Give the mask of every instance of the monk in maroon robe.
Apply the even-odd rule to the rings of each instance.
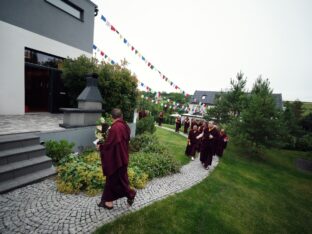
[[[160,112],[158,119],[158,125],[161,126],[164,118],[164,116],[163,112]]]
[[[135,190],[130,189],[128,177],[127,172],[128,163],[129,161],[128,146],[130,138],[130,129],[127,124],[122,118],[122,113],[120,109],[113,109],[112,113],[113,123],[109,131],[107,138],[104,143],[99,145],[98,149],[99,148],[101,156],[102,168],[104,176],[106,176],[106,181],[104,189],[102,196],[101,201],[97,206],[112,210],[113,206],[113,201],[123,197],[127,197],[129,199],[127,201],[130,206],[133,204],[136,193]]]
[[[198,124],[197,124],[195,119],[192,119],[191,122],[191,128],[192,130],[195,124],[198,128]]]
[[[140,112],[139,110],[139,120],[141,120],[143,118],[147,117],[147,112],[145,110],[141,110]]]
[[[176,120],[175,124],[176,122],[176,127],[175,131],[178,132],[179,132],[179,131],[181,127],[181,120],[179,116],[178,118],[177,116]]]
[[[202,138],[201,148],[200,151],[201,161],[203,164],[204,168],[208,170],[210,165],[211,165],[213,156],[215,154],[216,150],[215,148],[217,144],[216,143],[219,136],[219,134],[212,121],[209,121],[208,126],[204,128],[202,135],[203,136],[198,136]]]
[[[201,125],[199,125],[198,126],[198,135],[199,135],[203,133],[204,128],[206,125],[202,123],[203,124],[200,124],[202,122],[198,121],[196,122],[199,124]],[[197,152],[200,153],[201,146],[202,142],[202,138],[201,137],[198,141],[197,148]],[[200,159],[201,161],[201,156]]]
[[[217,151],[217,155],[220,157],[224,156],[223,155],[224,149],[226,149],[228,140],[228,138],[227,134],[226,134],[224,129],[221,129],[218,141]]]
[[[192,160],[194,160],[194,156],[195,157],[198,145],[198,141],[197,137],[199,134],[198,130],[197,132],[197,127],[195,124],[192,130],[191,129],[188,136],[187,145],[185,153],[186,155],[191,157]]]
[[[184,121],[184,133],[187,134],[188,133],[188,129],[190,126],[190,121],[188,117],[186,117],[186,119]]]

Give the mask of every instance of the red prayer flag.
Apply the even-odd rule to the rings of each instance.
[[[100,52],[101,56],[104,56],[104,52],[102,51]]]
[[[113,25],[111,25],[111,29],[112,31],[116,31],[116,30]]]

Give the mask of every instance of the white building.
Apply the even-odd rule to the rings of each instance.
[[[81,55],[92,56],[92,50],[94,27],[94,16],[97,12],[97,6],[89,0],[1,0],[0,5],[0,49],[1,53],[0,60],[0,115],[23,114],[26,112],[36,111],[57,112],[59,107],[63,106],[66,101],[66,94],[63,89],[62,84],[60,66],[60,62],[67,57],[74,58]]]

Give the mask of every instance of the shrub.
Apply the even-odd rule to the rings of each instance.
[[[156,144],[158,143],[158,139],[153,135],[147,132],[144,133],[139,135],[136,135],[132,140],[131,138],[130,145],[130,151],[133,152],[137,152],[141,150],[142,150],[142,148],[148,144]]]
[[[129,167],[128,170],[128,175],[129,181],[131,186],[136,188],[141,189],[145,187],[148,181],[148,175],[139,168],[137,167],[132,167],[134,168]]]
[[[144,133],[145,132],[154,133],[156,131],[154,118],[152,116],[148,116],[144,118],[143,118],[137,122],[136,127],[136,134],[139,135]]]
[[[307,134],[297,139],[296,145],[296,149],[298,150],[307,151],[311,151],[312,149],[312,134]]]
[[[78,193],[82,191],[86,192],[89,195],[94,195],[101,191],[102,191],[105,178],[103,177],[101,165],[98,152],[93,152],[85,155],[79,156],[71,154],[59,162],[60,164],[57,169],[58,174],[56,182],[57,188],[60,192],[69,193]]]
[[[58,191],[65,193],[76,194],[80,192],[84,192],[88,195],[95,195],[101,192],[103,188],[105,181],[105,177],[103,176],[100,158],[99,154],[96,150],[92,152],[84,153],[82,155],[78,155],[71,154],[60,161],[60,164],[57,169],[57,176],[56,183]],[[148,175],[138,167],[130,168],[129,166],[128,170],[128,174],[130,183],[130,186],[140,189],[140,188],[144,188],[148,180]]]
[[[52,159],[55,164],[58,164],[60,160],[64,157],[68,156],[71,152],[72,154],[72,148],[73,148],[75,144],[73,143],[69,143],[68,141],[64,140],[58,141],[50,140],[45,143],[46,152],[47,156],[48,156]]]
[[[174,173],[178,172],[180,168],[180,164],[176,161],[174,157],[168,153],[159,154],[157,153],[138,152],[133,154],[132,153],[129,166],[132,168],[138,168],[143,171],[147,174],[149,178],[160,177]]]

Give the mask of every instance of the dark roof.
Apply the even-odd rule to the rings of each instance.
[[[208,104],[213,105],[215,104],[215,98],[216,94],[220,94],[222,92],[214,91],[198,91],[197,89],[192,97],[192,98],[191,102],[195,104],[200,102],[204,104]]]
[[[273,94],[273,97],[276,103],[276,107],[282,109],[283,107],[283,105],[282,94]]]
[[[192,95],[191,103],[196,104],[197,104],[200,102],[203,104],[211,105],[215,105],[215,99],[216,95],[218,95],[222,93],[219,91],[202,91],[196,90],[194,93],[193,97]],[[273,94],[273,97],[276,103],[276,106],[281,109],[282,109],[283,105],[282,96],[282,94]]]

